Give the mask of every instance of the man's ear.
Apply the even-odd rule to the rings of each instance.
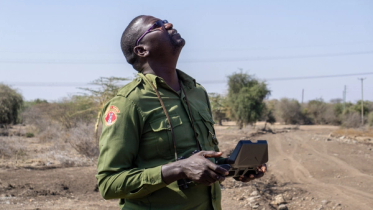
[[[135,46],[133,50],[135,54],[139,56],[140,57],[147,57],[149,55],[149,51],[142,45],[138,45],[140,46]]]

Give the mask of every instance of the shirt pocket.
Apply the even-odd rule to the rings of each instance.
[[[155,141],[158,154],[168,159],[171,157],[174,157],[174,148],[171,131],[171,127],[169,124],[168,120],[165,116],[164,118],[160,118],[150,122],[150,126],[153,132],[152,136]],[[170,117],[173,128],[175,129],[175,127],[182,125],[182,121],[179,115],[171,115]]]
[[[213,124],[214,125],[215,124],[211,116],[208,112],[202,111],[198,111],[199,115],[201,118],[201,123],[203,128],[201,129],[201,133],[203,137],[203,141],[205,144],[206,149],[210,150],[214,150],[214,146],[217,145],[218,145],[218,140],[217,140],[214,128]]]

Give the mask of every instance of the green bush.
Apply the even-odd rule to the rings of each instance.
[[[327,110],[327,106],[325,102],[321,99],[316,99],[308,102],[307,107],[307,111],[306,115],[309,116],[312,121],[313,124],[324,124],[326,123],[325,116]]]
[[[15,124],[19,122],[20,120],[20,114],[23,103],[23,99],[22,95],[15,90],[8,86],[4,84],[0,84],[0,124]]]
[[[219,125],[222,125],[222,121],[227,118],[227,113],[226,115],[227,110],[227,106],[226,97],[225,97],[222,95],[215,93],[209,93],[208,95],[210,102],[213,119],[218,122]]]
[[[34,135],[33,133],[28,133],[30,132],[26,133],[25,135],[27,138],[31,138],[35,136]]]
[[[263,101],[270,93],[266,83],[261,81],[257,79],[253,76],[242,72],[240,73],[235,73],[229,76],[228,77],[228,95],[227,99],[233,119],[237,121],[237,122],[241,130],[244,124],[252,124],[259,120],[262,114],[265,105]]]
[[[363,106],[364,117],[365,116],[367,116],[370,111],[373,111],[373,110],[369,110],[369,105],[370,107],[371,102],[367,101],[364,101]],[[360,113],[361,113],[361,105],[362,101],[360,99],[356,104],[351,107],[352,110],[357,112]]]

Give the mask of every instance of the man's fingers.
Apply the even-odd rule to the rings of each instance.
[[[205,157],[209,158],[220,157],[222,154],[222,152],[208,151],[201,151],[201,154]]]
[[[216,175],[219,177],[217,177],[219,182],[223,182],[225,179],[225,177],[223,176]]]
[[[240,177],[239,180],[245,182],[247,182],[255,179],[260,178],[265,174],[261,172],[257,173],[259,174],[251,174],[243,176]]]
[[[215,180],[214,181],[214,182],[219,181],[224,181],[225,179],[225,177],[219,174],[214,171],[210,170],[209,173],[210,177]]]
[[[212,175],[211,176],[210,172],[208,172],[204,174],[201,178],[202,183],[209,186],[210,185],[215,182],[216,182],[216,181]]]
[[[257,167],[258,171],[265,173],[267,170],[266,164],[264,164],[262,165]]]
[[[227,170],[209,161],[208,166],[211,170],[215,172],[224,176],[228,175],[230,173]]]
[[[255,178],[260,178],[264,176],[264,173],[263,172],[259,172],[259,173],[255,175]]]
[[[211,183],[206,180],[196,180],[198,181],[194,181],[194,182],[206,185],[207,186],[211,185]]]

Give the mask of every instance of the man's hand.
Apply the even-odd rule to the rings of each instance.
[[[267,168],[266,164],[262,164],[264,165],[258,166],[257,170],[258,168],[258,174],[251,174],[243,176],[241,176],[237,179],[240,181],[244,182],[248,182],[255,179],[260,178],[262,177],[267,170]]]
[[[206,158],[212,158],[219,157],[223,154],[221,152],[207,151],[201,151],[185,159],[168,164],[162,166],[162,175],[163,181],[167,184],[180,179],[186,178],[197,183],[201,183],[206,185],[210,185],[217,181],[224,181],[225,179],[224,175],[228,175],[228,171],[221,167],[213,163]]]
[[[210,185],[217,181],[224,181],[225,179],[224,175],[228,175],[228,171],[221,167],[213,163],[206,158],[212,158],[219,157],[223,154],[221,152],[207,151],[201,151],[186,159],[179,161],[182,162],[182,171],[185,177],[197,183],[201,183],[206,185]]]

